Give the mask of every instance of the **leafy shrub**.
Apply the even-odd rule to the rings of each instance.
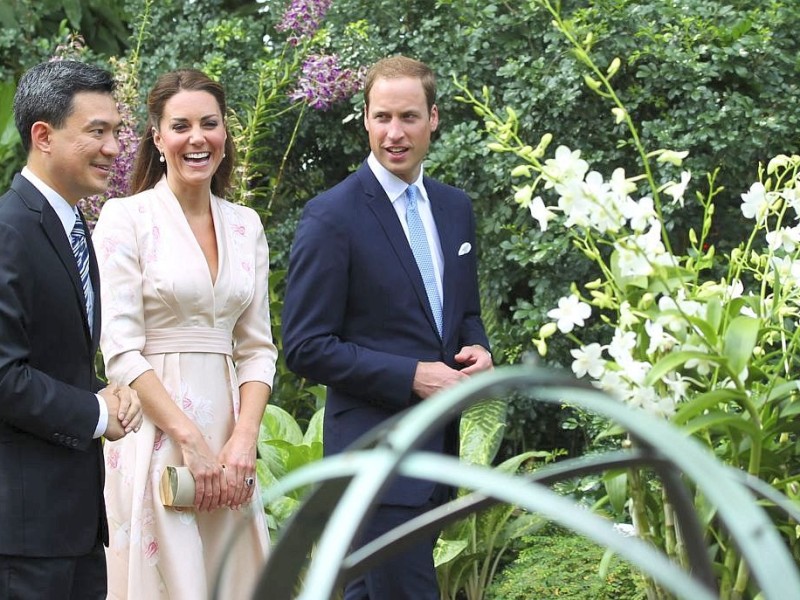
[[[567,600],[637,600],[645,597],[639,585],[637,575],[625,562],[616,562],[601,575],[600,570],[605,550],[578,535],[560,528],[549,526],[538,534],[521,538],[522,549],[515,560],[500,574],[487,593],[487,598],[495,600],[523,600],[556,598]]]

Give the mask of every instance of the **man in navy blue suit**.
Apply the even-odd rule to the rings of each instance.
[[[366,432],[410,406],[481,371],[493,368],[488,341],[480,316],[474,217],[470,200],[463,191],[423,176],[423,162],[438,122],[434,73],[423,63],[397,55],[377,62],[366,75],[364,124],[369,136],[371,154],[357,171],[307,204],[297,230],[291,254],[283,320],[284,347],[287,364],[295,373],[328,386],[323,440],[326,455],[341,451]],[[438,600],[439,595],[432,555],[434,538],[414,546],[345,586],[345,600]],[[432,482],[402,478],[392,484],[363,533],[361,542],[368,541],[446,500],[451,491]],[[455,421],[426,444],[426,450],[458,454],[458,430]]]

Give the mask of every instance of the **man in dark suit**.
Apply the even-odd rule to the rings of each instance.
[[[372,152],[362,166],[342,182],[309,202],[299,223],[291,254],[282,325],[287,365],[298,374],[328,386],[323,442],[326,454],[340,452],[367,431],[406,408],[482,370],[493,368],[489,345],[480,316],[475,249],[475,224],[470,200],[464,192],[423,176],[422,164],[438,122],[434,74],[425,64],[400,56],[380,60],[368,72],[365,83],[365,123]],[[435,538],[413,547],[346,586],[345,600],[438,600],[439,595],[432,555]],[[393,483],[366,528],[361,541],[367,541],[446,500],[450,491],[431,482],[402,478]],[[427,450],[458,454],[457,422],[428,442]]]
[[[76,205],[80,198],[105,191],[112,163],[119,150],[117,136],[121,121],[112,93],[114,82],[108,72],[76,61],[58,61],[37,65],[22,76],[14,100],[15,119],[28,161],[0,202],[0,599],[99,599],[107,597],[104,545],[108,540],[103,493],[104,467],[100,436],[115,440],[139,428],[142,418],[139,400],[130,387],[104,386],[95,376],[94,363],[100,332],[99,282],[94,254]]]

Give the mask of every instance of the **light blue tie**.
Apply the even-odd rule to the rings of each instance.
[[[442,336],[442,305],[439,293],[427,235],[418,211],[417,203],[419,195],[419,191],[415,185],[409,185],[406,191],[407,200],[406,213],[406,219],[408,227],[410,245],[422,277],[438,332]]]
[[[75,257],[86,303],[85,307],[90,330],[90,333],[93,327],[92,311],[93,305],[93,291],[91,287],[89,272],[89,257],[88,244],[86,238],[86,232],[80,216],[76,213],[76,220],[70,238],[72,250]]]

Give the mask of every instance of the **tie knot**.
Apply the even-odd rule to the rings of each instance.
[[[411,208],[415,208],[419,197],[419,191],[416,185],[412,184],[407,187],[406,193],[408,201],[408,206]]]
[[[71,234],[74,237],[81,237],[85,236],[85,230],[82,221],[80,217],[76,212],[75,217],[75,222]]]

